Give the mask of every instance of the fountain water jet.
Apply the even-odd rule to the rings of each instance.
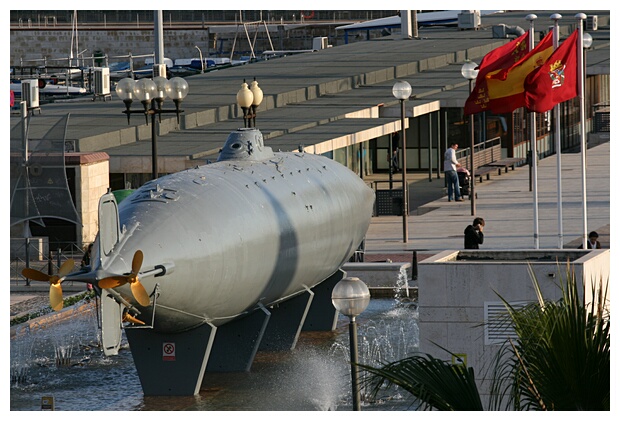
[[[57,411],[89,410],[104,411],[178,410],[212,411],[233,410],[272,411],[278,410],[335,411],[349,410],[351,406],[348,340],[346,318],[341,315],[335,332],[303,332],[296,349],[288,352],[259,353],[250,373],[215,373],[209,380],[209,388],[203,389],[195,398],[172,397],[163,399],[147,399],[143,395],[135,367],[125,339],[118,355],[114,357],[105,357],[98,346],[98,333],[96,316],[94,312],[75,314],[72,318],[54,323],[33,323],[30,327],[21,329],[11,341],[11,376],[11,410],[40,410],[40,396],[54,395]],[[390,298],[372,299],[366,311],[358,318],[360,337],[360,362],[397,357],[411,352],[417,345],[417,309]],[[364,411],[406,410],[410,407],[399,391],[389,390],[379,400],[362,402]],[[72,344],[71,365],[57,367],[55,361],[56,343]],[[106,390],[105,396],[100,395],[100,390]],[[53,338],[65,338],[55,343]]]
[[[376,366],[401,359],[418,351],[419,347],[418,312],[416,303],[402,302],[400,298],[392,300],[372,300],[367,310],[368,314],[363,313],[359,316],[358,325],[359,364],[370,365]],[[340,338],[330,349],[331,354],[338,355],[350,364],[348,357],[348,343],[345,338]],[[371,403],[375,405],[381,405],[388,401],[402,401],[402,395],[398,387],[393,387],[385,390],[385,395],[378,401]],[[363,406],[367,407],[370,403],[368,393],[363,386],[364,373],[361,373],[362,387],[361,393]]]

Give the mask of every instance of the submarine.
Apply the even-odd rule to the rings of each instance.
[[[330,158],[303,152],[276,152],[264,144],[262,132],[255,128],[242,128],[230,133],[216,161],[149,181],[118,204],[111,191],[102,196],[99,203],[99,232],[93,245],[90,267],[70,274],[64,265],[55,276],[47,278],[33,273],[23,274],[34,279],[49,281],[51,305],[57,309],[62,280],[90,282],[100,298],[102,348],[105,355],[117,355],[124,330],[145,396],[195,395],[200,391],[205,372],[231,372],[250,371],[256,352],[266,350],[281,351],[294,349],[301,330],[335,330],[338,314],[331,302],[331,290],[346,274],[341,268],[361,245],[370,224],[375,200],[374,191],[354,172]]]

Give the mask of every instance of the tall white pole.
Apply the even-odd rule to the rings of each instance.
[[[76,65],[78,66],[80,65],[79,60],[79,56],[78,33],[78,25],[77,10],[74,10],[72,22],[72,30],[71,49],[69,58],[70,58],[69,62],[69,66],[73,66],[73,60],[74,56],[73,52],[75,51]]]
[[[558,248],[563,250],[563,224],[562,201],[562,185],[561,170],[562,166],[561,161],[561,134],[560,115],[559,104],[556,104],[553,109],[554,121],[554,134],[556,147],[557,169],[557,201],[558,223]],[[559,44],[559,25],[558,21],[562,18],[561,14],[556,13],[551,15],[550,19],[554,21],[553,34],[553,42],[554,50],[558,48]]]
[[[580,13],[574,16],[579,20],[578,53],[578,64],[578,90],[580,105],[580,130],[581,152],[582,188],[583,224],[582,235],[582,246],[584,250],[587,248],[587,210],[586,187],[586,155],[587,149],[585,133],[585,112],[584,89],[584,61],[583,38],[583,22],[587,17],[584,13]]]
[[[537,158],[538,160],[537,145],[536,114],[535,112],[530,112],[530,123],[531,148],[532,170],[533,188],[532,186],[533,196],[533,209],[534,231],[534,245],[535,249],[539,249],[539,234],[538,211],[537,167]],[[535,33],[534,28],[534,21],[538,17],[534,14],[530,14],[525,17],[530,23],[529,51],[531,51],[534,47],[534,37]]]
[[[412,33],[411,10],[400,10],[401,20],[401,33],[403,39],[410,39],[413,37]]]
[[[164,53],[163,30],[163,15],[162,10],[155,10],[154,13],[154,17],[155,51],[154,64],[164,64]]]

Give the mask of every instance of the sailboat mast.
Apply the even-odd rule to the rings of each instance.
[[[72,28],[70,48],[69,57],[68,56],[69,63],[69,67],[73,67],[74,50],[75,52],[76,63],[79,67],[79,56],[78,35],[77,14],[77,10],[74,10],[72,21]]]

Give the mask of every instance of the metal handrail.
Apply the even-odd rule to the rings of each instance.
[[[474,147],[474,153],[483,150],[488,149],[498,144],[502,145],[501,144],[501,137],[497,137],[486,140],[485,142],[478,143]],[[470,146],[465,148],[459,148],[456,152],[456,157],[457,159],[470,156]]]
[[[61,265],[69,259],[73,259],[76,265],[76,269],[79,268],[82,257],[85,251],[75,243],[69,242],[62,242],[58,243],[61,247],[56,248],[54,251],[50,250],[42,259],[24,259],[18,255],[23,255],[28,257],[38,254],[38,250],[28,243],[26,242],[16,249],[15,255],[11,256],[10,267],[10,281],[15,285],[30,285],[30,280],[23,276],[21,272],[25,268],[31,268],[51,275],[57,273]],[[27,245],[33,249],[26,252]],[[73,286],[73,281],[68,283]]]

